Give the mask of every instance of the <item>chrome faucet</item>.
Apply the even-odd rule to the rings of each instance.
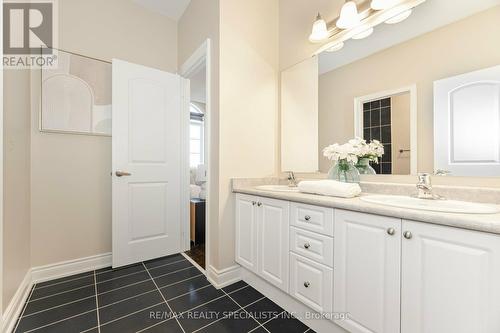
[[[440,199],[444,199],[443,197],[433,193],[433,190],[431,182],[431,174],[427,173],[419,173],[418,176],[418,181],[416,185],[417,190],[417,194],[416,197],[420,199],[429,199],[433,200]]]
[[[288,186],[291,187],[297,187],[298,183],[296,179],[293,171],[287,171],[288,175],[287,179],[288,181]]]

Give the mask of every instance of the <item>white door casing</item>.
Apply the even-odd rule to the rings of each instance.
[[[179,252],[181,234],[181,204],[180,200],[181,186],[181,118],[182,106],[187,104],[182,102],[183,90],[183,79],[177,75],[115,59],[113,63],[112,156],[112,208],[113,268]],[[116,172],[125,172],[124,176],[119,177]]]
[[[411,232],[411,239],[403,238],[402,245],[401,333],[441,333],[445,332],[462,333],[495,333],[500,331],[500,236],[491,234],[434,225],[419,222],[403,221],[403,232]]]
[[[400,333],[400,295],[401,219],[373,215],[341,210],[335,210],[334,266],[333,311],[337,313],[348,313],[347,319],[334,321],[340,326],[353,333]]]

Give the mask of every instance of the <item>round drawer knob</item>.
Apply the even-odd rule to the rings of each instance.
[[[307,288],[310,286],[310,283],[306,281],[305,283],[304,281],[304,287]]]
[[[260,203],[259,201],[257,204],[258,207],[261,207],[262,205],[261,201]]]
[[[407,239],[411,239],[413,236],[411,232],[409,231],[405,231],[407,232],[404,232],[403,236]]]
[[[309,249],[311,245],[309,243],[305,243],[304,246],[305,249]]]
[[[308,221],[312,218],[308,215],[306,215],[305,218],[306,221]]]
[[[392,236],[395,234],[395,229],[393,228],[389,228],[387,231],[388,234]]]

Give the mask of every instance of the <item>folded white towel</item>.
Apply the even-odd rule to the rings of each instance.
[[[300,192],[316,194],[339,197],[350,198],[358,196],[361,192],[360,184],[354,183],[345,183],[333,180],[320,180],[318,181],[301,181],[298,186]]]

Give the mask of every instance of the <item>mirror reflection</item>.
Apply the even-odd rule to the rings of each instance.
[[[282,160],[287,162],[281,169],[312,172],[319,171],[326,173],[332,168],[332,161],[324,156],[324,149],[335,144],[341,146],[356,138],[371,142],[380,142],[385,150],[382,156],[369,162],[376,174],[406,175],[427,172],[443,175],[470,176],[500,176],[500,42],[500,1],[469,2],[427,1],[413,9],[412,15],[396,26],[380,24],[366,39],[345,41],[343,48],[334,52],[323,52],[283,71],[281,112],[282,116]],[[304,165],[303,160],[315,154],[314,165]],[[436,12],[444,10],[453,13],[441,18]],[[311,82],[312,75],[318,75],[317,85]]]

